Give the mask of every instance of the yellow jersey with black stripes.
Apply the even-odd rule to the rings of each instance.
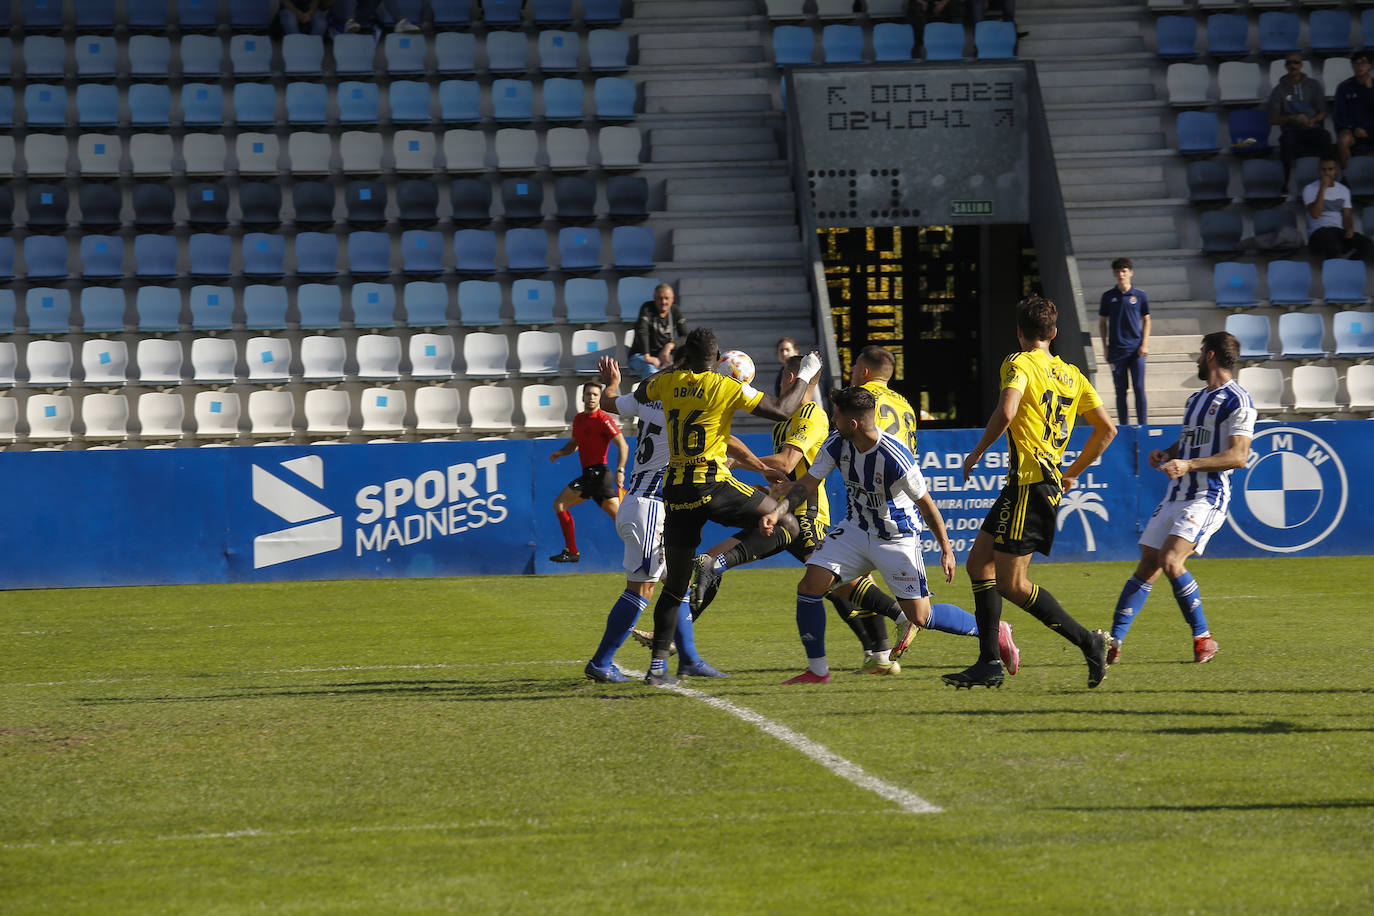
[[[806,473],[829,432],[829,419],[821,405],[814,402],[804,403],[788,420],[776,423],[771,431],[774,454],[780,453],[785,446],[792,446],[801,452],[801,458],[788,476],[793,481],[799,480]],[[815,512],[810,513],[810,507],[805,504],[798,505],[794,510],[794,514],[799,517],[810,514],[823,526],[829,526],[828,499],[822,486],[817,492]]]
[[[1101,398],[1079,369],[1042,349],[1013,353],[1005,358],[1001,367],[1001,390],[1012,388],[1021,391],[1022,399],[1008,430],[1008,485],[1027,485],[1044,480],[1059,485],[1061,478],[1061,462],[1077,416],[1102,405]]]
[[[913,454],[917,454],[917,431],[918,415],[904,396],[890,389],[884,381],[874,380],[860,386],[875,396],[875,422],[878,428],[899,439]]]
[[[707,484],[733,479],[725,464],[733,416],[739,410],[752,412],[762,399],[762,393],[731,378],[712,371],[696,372],[680,369],[660,373],[650,378],[645,389],[649,400],[662,402],[665,418],[670,459],[663,485],[686,484]]]

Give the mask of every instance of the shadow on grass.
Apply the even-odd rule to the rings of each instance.
[[[1336,799],[1328,801],[1239,804],[1199,804],[1116,806],[1107,805],[1046,807],[1041,810],[1088,812],[1114,811],[1125,812],[1147,812],[1154,811],[1175,813],[1229,811],[1243,812],[1272,810],[1283,811],[1299,811],[1306,810],[1319,811],[1374,808],[1374,800],[1364,799]]]
[[[1242,725],[1207,725],[1192,727],[1164,727],[1140,730],[1140,732],[1161,735],[1198,735],[1213,736],[1231,734],[1273,735],[1354,732],[1374,732],[1374,727],[1340,727],[1310,726],[1284,720],[1269,721]],[[1031,728],[1018,730],[1027,733],[1099,732],[1120,735],[1122,728],[1095,728],[1073,727],[1069,728]],[[1171,711],[1145,714],[1165,716],[1177,714]],[[1250,715],[1246,713],[1232,713],[1229,715]]]
[[[205,703],[259,699],[382,697],[397,699],[407,698],[467,702],[537,701],[588,696],[588,687],[605,690],[605,686],[586,681],[580,683],[571,679],[567,683],[522,679],[469,681],[446,679],[447,680],[342,682],[313,685],[279,686],[246,686],[236,690],[200,695],[171,695],[136,697],[96,697],[78,698],[77,702],[87,706],[183,703]],[[651,696],[658,691],[641,691],[625,696]],[[618,692],[607,696],[621,697]]]

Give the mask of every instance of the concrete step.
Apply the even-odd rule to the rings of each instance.
[[[742,125],[704,129],[696,127],[684,128],[654,128],[650,130],[650,141],[652,146],[656,147],[660,145],[683,146],[691,145],[712,146],[723,143],[738,144],[776,143],[779,133],[769,125]]]
[[[641,55],[647,50],[694,48],[702,49],[712,47],[762,47],[764,38],[760,33],[754,30],[739,29],[735,30],[706,32],[698,31],[686,32],[668,31],[647,33],[639,37],[638,44]],[[700,4],[692,4],[693,8]]]
[[[763,242],[798,242],[800,232],[796,225],[760,225],[758,226],[735,226],[727,228],[685,228],[673,230],[672,236],[675,248],[682,244],[733,244],[745,246]]]
[[[1165,136],[1161,133],[1113,133],[1070,135],[1058,134],[1052,131],[1051,136],[1057,157],[1061,148],[1079,154],[1091,152],[1120,152],[1143,148],[1151,148],[1162,144]]]
[[[713,114],[724,111],[739,112],[766,112],[773,108],[773,97],[768,94],[751,94],[747,93],[720,95],[702,95],[663,93],[651,97],[645,92],[645,111],[651,113],[676,114],[708,113]]]
[[[1066,205],[1082,202],[1121,202],[1151,195],[1162,196],[1167,192],[1167,185],[1161,181],[1156,183],[1138,182],[1127,184],[1121,183],[1061,185],[1061,192]]]
[[[713,295],[695,295],[691,297],[690,306],[694,313],[708,315],[714,314],[737,315],[744,309],[757,312],[766,311],[770,313],[777,311],[809,312],[811,305],[809,294],[763,293],[711,296]]]
[[[656,77],[643,83],[645,98],[660,98],[674,96],[715,96],[740,93],[769,93],[774,87],[772,81],[747,75],[737,76],[722,72],[717,78],[708,78],[697,74],[687,78],[674,79]]]
[[[1148,84],[1100,84],[1090,79],[1078,83],[1048,88],[1043,93],[1047,102],[1080,104],[1087,103],[1105,107],[1124,102],[1132,102],[1156,100],[1155,88]]]
[[[699,161],[704,157],[714,160],[729,161],[742,161],[773,160],[778,158],[780,152],[776,144],[770,142],[757,144],[744,144],[736,143],[713,146],[696,145],[676,146],[652,144],[654,160],[660,162],[692,162]]]
[[[795,208],[794,199],[790,191],[785,193],[735,194],[695,194],[677,197],[670,194],[668,201],[668,210],[681,212],[741,210],[767,209],[771,210]]]
[[[746,245],[740,244],[682,244],[675,242],[673,251],[675,260],[686,261],[720,262],[763,259],[772,260],[800,259],[802,255],[801,242],[759,242]]]
[[[708,45],[680,48],[664,48],[640,51],[639,65],[660,67],[680,65],[700,65],[765,63],[765,56],[762,46],[715,46]]]
[[[659,19],[680,19],[687,18],[716,19],[724,17],[752,17],[760,14],[759,5],[752,0],[691,0],[685,3],[680,0],[635,0],[633,8],[633,18],[638,23]]]
[[[784,274],[748,275],[722,275],[700,274],[683,277],[680,290],[683,295],[731,297],[736,298],[758,294],[782,295],[787,294],[809,295],[806,277],[801,272]]]
[[[1063,136],[1091,136],[1097,134],[1124,134],[1131,135],[1148,134],[1163,137],[1164,129],[1162,119],[1146,113],[1133,113],[1121,116],[1100,112],[1095,116],[1085,117],[1080,111],[1069,114],[1053,113],[1047,120],[1051,135],[1056,138]]]
[[[720,194],[791,193],[792,186],[789,178],[784,175],[765,177],[679,178],[671,178],[665,184],[666,193],[670,195],[717,193]]]

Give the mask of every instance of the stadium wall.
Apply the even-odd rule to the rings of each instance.
[[[575,509],[582,562],[574,568],[547,561],[563,545],[551,504],[557,493],[578,471],[575,458],[549,464],[557,439],[357,445],[2,453],[0,459],[9,488],[9,522],[0,538],[0,588],[15,588],[613,571],[621,569],[621,544],[609,519],[589,505]],[[1257,429],[1250,465],[1234,474],[1235,494],[1228,523],[1214,538],[1206,553],[1217,556],[1374,554],[1374,535],[1365,521],[1374,515],[1374,486],[1357,466],[1374,448],[1374,425],[1363,421],[1320,421],[1308,423],[1264,423]],[[1133,560],[1139,530],[1164,491],[1165,477],[1144,462],[1149,450],[1174,442],[1179,427],[1124,427],[1114,444],[1060,505],[1054,560]],[[990,454],[965,488],[959,469],[979,430],[933,430],[921,433],[921,461],[961,562],[1002,482],[1004,451]],[[745,437],[757,452],[769,449],[766,435]],[[707,546],[728,533],[716,527],[704,533]],[[1070,444],[1069,460],[1087,432],[1079,429]],[[796,562],[784,555],[768,565],[787,566]],[[844,505],[832,487],[832,504]]]

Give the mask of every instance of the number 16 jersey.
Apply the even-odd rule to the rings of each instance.
[[[681,369],[661,373],[651,377],[642,389],[650,401],[660,401],[664,411],[670,458],[664,485],[708,484],[733,479],[725,464],[733,416],[737,410],[752,412],[762,399],[762,393],[729,377],[711,371],[697,372]]]
[[[1004,358],[1001,369],[1001,389],[1014,388],[1022,393],[1020,406],[1008,429],[1008,486],[1032,484],[1044,480],[1059,484],[1061,477],[1061,462],[1077,416],[1102,405],[1101,398],[1079,369],[1042,349],[1021,351]]]

